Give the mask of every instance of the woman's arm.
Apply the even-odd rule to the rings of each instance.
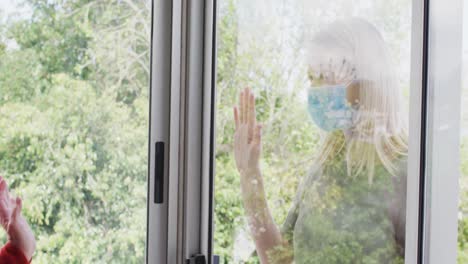
[[[269,209],[265,196],[261,172],[259,169],[254,171],[244,172],[241,176],[241,188],[244,208],[247,216],[250,231],[255,241],[256,249],[262,264],[273,263],[279,263],[275,256],[275,250],[278,250],[283,244],[282,236],[279,229],[275,223]],[[269,256],[274,259],[268,259]]]
[[[254,239],[257,251],[262,264],[280,263],[278,259],[269,259],[268,256],[273,254],[276,249],[284,245],[279,229],[275,223],[268,207],[263,184],[263,179],[259,164],[262,146],[261,141],[261,125],[257,123],[255,113],[255,100],[254,96],[249,89],[244,89],[240,94],[240,107],[234,107],[235,132],[234,139],[234,150],[236,165],[240,173],[241,190],[243,203],[248,220],[250,231]]]

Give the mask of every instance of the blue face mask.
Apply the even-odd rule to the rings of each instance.
[[[313,87],[308,90],[308,111],[315,123],[322,129],[329,132],[336,130],[343,130],[351,127],[353,123],[353,117],[355,111],[347,100],[346,95],[346,86],[342,85],[338,85],[332,86]]]

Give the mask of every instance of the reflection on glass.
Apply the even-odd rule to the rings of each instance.
[[[299,31],[291,21],[295,19],[290,12],[283,14],[283,22],[292,24],[280,29],[280,46],[256,46],[256,37],[248,32],[242,35],[241,22],[234,23],[232,16],[245,18],[242,7],[229,2],[221,10],[219,50],[218,57],[218,136],[217,166],[215,204],[215,254],[220,254],[225,261],[231,263],[404,263],[407,143],[407,110],[403,93],[405,79],[398,76],[390,46],[370,19],[347,16],[317,25],[317,30],[308,33],[298,43],[284,41]],[[228,95],[235,105],[232,118],[226,113]]]
[[[149,41],[151,24],[150,11],[151,1],[141,0],[123,1],[115,0],[83,1],[1,0],[0,5],[0,111],[0,173],[9,185],[10,190],[23,199],[23,214],[32,228],[38,245],[32,263],[144,263],[146,224],[146,200],[149,56]],[[7,238],[2,234],[2,243]]]

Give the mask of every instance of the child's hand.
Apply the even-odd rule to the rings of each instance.
[[[10,228],[10,225],[14,222],[21,211],[22,203],[20,197],[14,198],[10,195],[8,190],[8,186],[5,180],[0,176],[0,223],[4,229],[8,232]]]

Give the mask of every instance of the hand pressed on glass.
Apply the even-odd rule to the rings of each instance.
[[[7,263],[28,263],[34,252],[36,243],[33,233],[25,219],[21,214],[22,204],[22,200],[18,197],[15,198],[9,193],[8,186],[5,180],[0,175],[0,223],[8,235],[8,243],[0,250],[0,264]]]
[[[237,167],[241,174],[245,174],[249,172],[259,171],[259,161],[261,153],[261,133],[262,125],[257,123],[255,111],[255,100],[254,96],[249,89],[245,88],[240,94],[240,108],[234,106],[234,113],[235,127],[236,129],[234,137],[234,153]]]
[[[275,223],[268,207],[263,184],[263,179],[259,163],[261,155],[262,143],[261,134],[262,126],[257,123],[255,111],[255,98],[251,90],[247,88],[240,92],[240,103],[239,107],[234,107],[235,132],[234,137],[234,152],[237,168],[240,174],[242,199],[250,230],[256,245],[256,249],[262,264],[275,263],[290,263],[291,261],[285,259],[292,254],[283,254],[284,250],[289,251],[289,247],[287,243],[283,241],[279,229]]]

